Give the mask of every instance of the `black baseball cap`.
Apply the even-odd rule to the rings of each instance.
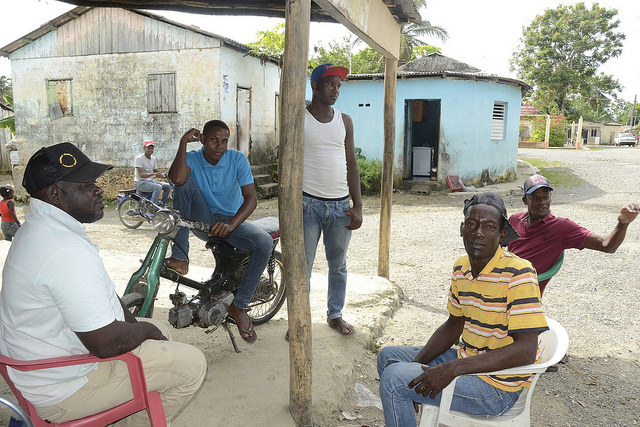
[[[525,195],[531,194],[540,188],[548,188],[551,190],[553,190],[548,179],[540,174],[534,174],[525,181],[523,188]]]
[[[58,181],[79,182],[92,182],[113,166],[92,161],[74,145],[69,141],[51,146],[40,148],[29,160],[26,167],[22,184],[30,196]]]
[[[503,218],[507,233],[504,239],[499,243],[505,245],[521,237],[508,220],[507,211],[503,200],[500,196],[492,192],[487,192],[485,193],[479,193],[474,195],[471,199],[465,200],[463,212],[466,215],[467,210],[474,205],[482,204],[489,205],[497,209]]]

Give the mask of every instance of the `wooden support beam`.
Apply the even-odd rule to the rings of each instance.
[[[398,60],[394,58],[386,58],[385,63],[384,94],[384,118],[383,116],[384,134],[383,165],[381,181],[381,205],[379,235],[378,275],[388,278],[390,273],[389,268],[390,240],[391,228],[391,215],[393,180],[395,135],[396,91],[396,77]]]
[[[313,0],[330,16],[343,25],[377,51],[387,58],[398,58],[400,43],[400,26],[385,4],[379,0]]]
[[[305,90],[306,86],[311,0],[285,0],[285,49],[283,59],[281,86],[281,132],[279,150],[279,196],[278,200],[283,260],[285,266],[284,277],[287,288],[287,297],[289,332],[290,382],[290,412],[298,426],[312,426],[312,361],[311,320],[306,262],[303,239],[302,202],[302,175],[304,128]]]

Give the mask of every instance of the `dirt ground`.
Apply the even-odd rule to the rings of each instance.
[[[638,337],[640,318],[639,274],[636,261],[640,256],[640,221],[630,225],[625,241],[615,254],[571,250],[566,252],[564,265],[548,286],[543,301],[545,312],[565,326],[570,338],[568,362],[560,365],[558,371],[543,374],[533,394],[531,416],[532,426],[628,426],[640,423],[640,404],[638,400],[640,347]],[[464,252],[459,234],[464,195],[415,195],[398,192],[393,197],[391,256],[391,279],[404,293],[403,305],[392,315],[383,315],[386,328],[374,334],[374,339],[336,337],[335,332],[322,325],[322,313],[316,314],[320,319],[314,326],[314,369],[335,370],[342,382],[338,388],[328,384],[314,384],[314,421],[321,426],[383,426],[382,411],[374,406],[379,382],[375,370],[375,348],[389,345],[422,345],[446,317],[446,298],[452,264]],[[570,217],[599,235],[606,235],[613,229],[619,209],[630,202],[638,202],[640,148],[615,148],[580,150],[520,150],[519,158],[541,158],[561,162],[558,167],[581,178],[578,186],[554,188],[552,210],[555,215]],[[213,370],[223,369],[218,360],[221,354],[236,363],[251,361],[245,368],[256,371],[255,384],[234,382],[232,378],[212,376],[228,401],[201,399],[178,418],[175,425],[280,426],[267,413],[255,414],[250,398],[245,401],[246,410],[231,418],[219,418],[226,404],[244,396],[239,390],[256,387],[255,400],[267,395],[270,378],[288,373],[288,356],[282,335],[286,329],[286,307],[277,318],[259,328],[259,344],[263,350],[284,352],[282,359],[272,366],[253,357],[260,347],[241,345],[244,354],[232,355],[228,339],[221,330],[209,335],[196,328],[176,331],[176,339],[193,343],[204,351]],[[149,246],[153,233],[147,224],[137,230],[128,230],[121,226],[112,211],[99,223],[88,226],[89,233],[108,263],[107,267],[117,285],[124,284]],[[365,277],[376,276],[379,206],[378,198],[366,198],[364,202],[364,223],[361,229],[353,233],[348,259],[349,272]],[[277,201],[260,202],[254,218],[277,214]],[[210,253],[199,249],[191,250],[192,265],[208,265]],[[519,195],[505,196],[509,214],[524,210]],[[319,249],[314,272],[325,273],[323,252]],[[346,309],[344,317],[359,323],[362,311]],[[272,408],[274,413],[286,413],[286,406]],[[167,316],[161,308],[155,316]]]

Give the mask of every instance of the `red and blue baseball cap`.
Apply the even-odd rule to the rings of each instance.
[[[322,78],[333,76],[338,76],[342,81],[349,73],[349,69],[344,67],[339,66],[335,66],[330,63],[326,63],[318,66],[314,69],[311,75],[310,80],[313,82],[320,80]]]
[[[550,184],[549,180],[545,177],[539,174],[534,174],[525,181],[523,188],[525,195],[531,194],[540,188],[547,188],[552,191],[553,189]]]

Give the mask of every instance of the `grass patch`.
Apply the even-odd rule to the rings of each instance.
[[[553,161],[542,159],[523,159],[527,162],[540,170],[540,174],[546,177],[550,182],[553,187],[572,187],[581,184],[583,181],[577,176],[573,172],[570,168],[566,167],[565,163],[558,161]]]

